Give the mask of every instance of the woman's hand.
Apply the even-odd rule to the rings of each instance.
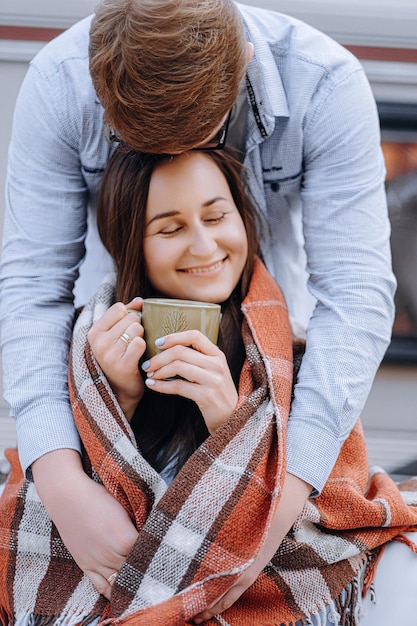
[[[143,364],[143,368],[147,375],[146,385],[157,392],[165,394],[179,395],[193,400],[198,406],[203,416],[208,430],[211,434],[230,417],[237,403],[238,395],[224,353],[198,330],[191,330],[169,335],[159,340],[158,346],[162,352]]]
[[[295,476],[287,472],[281,497],[265,542],[254,562],[224,595],[220,598],[209,608],[194,618],[193,623],[200,624],[216,615],[220,614],[234,604],[256,579],[272,558],[297,517],[301,512],[311,492],[311,486]]]
[[[75,450],[64,449],[51,452],[38,459],[31,467],[37,490],[49,515],[56,526],[63,542],[80,568],[89,578],[99,592],[110,600],[112,575],[119,572],[138,535],[135,527],[126,511],[114,497],[101,485],[93,481],[84,473],[79,455]]]
[[[146,345],[143,338],[144,330],[138,314],[134,312],[128,312],[127,307],[139,312],[142,306],[142,299],[137,298],[126,305],[119,302],[110,307],[104,314],[90,329],[88,333],[88,340],[93,354],[104,373],[127,419],[131,420],[137,405],[143,397],[144,389],[144,382],[138,368],[138,363],[144,352]]]

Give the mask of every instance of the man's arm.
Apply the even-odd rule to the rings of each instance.
[[[338,455],[341,446],[351,430],[364,405],[376,372],[390,339],[393,316],[393,297],[395,282],[391,269],[389,237],[390,231],[384,186],[385,171],[380,145],[379,124],[375,103],[363,71],[358,69],[333,85],[323,87],[312,104],[305,130],[305,173],[303,187],[303,222],[310,290],[318,301],[307,331],[307,348],[298,378],[288,429],[288,470],[320,490],[324,485]]]
[[[85,142],[95,157],[94,135],[86,137],[91,128],[95,100],[93,93],[88,119],[83,118],[81,107],[68,75],[72,68],[77,79],[80,91],[88,85],[81,85],[82,73],[73,65],[60,75],[58,70],[44,74],[34,65],[29,70],[17,102],[10,152],[7,186],[7,205],[1,273],[2,340],[5,396],[16,419],[19,453],[23,469],[33,468],[33,477],[39,496],[74,559],[100,592],[109,598],[111,590],[108,578],[119,570],[137,536],[137,531],[125,510],[104,488],[93,481],[84,473],[79,452],[79,439],[73,417],[67,388],[68,354],[73,322],[73,288],[84,253],[88,192],[81,168],[81,141]]]
[[[73,287],[84,254],[87,190],[81,174],[79,158],[74,141],[75,132],[69,133],[71,115],[63,93],[57,93],[57,88],[33,66],[29,69],[17,101],[9,157],[6,194],[6,210],[1,268],[1,323],[5,398],[17,423],[18,442],[21,461],[25,471],[37,457],[56,448],[79,448],[78,436],[73,420],[67,389],[67,359],[73,319]],[[61,119],[68,119],[66,130],[62,124]],[[59,117],[56,107],[62,107]]]

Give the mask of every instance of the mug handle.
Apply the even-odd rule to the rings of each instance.
[[[129,308],[127,309],[128,313],[134,313],[138,316],[140,321],[142,321],[143,315],[143,313],[134,309]]]

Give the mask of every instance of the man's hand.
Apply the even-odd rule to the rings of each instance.
[[[275,512],[268,536],[255,561],[242,575],[229,590],[209,608],[195,617],[193,623],[198,624],[210,619],[215,615],[220,614],[234,604],[256,579],[274,555],[285,536],[302,510],[311,492],[311,486],[293,475],[287,474],[285,480],[282,496]]]
[[[110,600],[111,583],[122,566],[138,535],[129,515],[113,496],[101,485],[94,482],[84,473],[78,453],[73,450],[63,449],[46,454],[35,462],[32,467],[35,484],[47,511],[57,528],[63,542],[80,568],[90,579],[99,592]]]

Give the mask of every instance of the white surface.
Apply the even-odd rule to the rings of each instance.
[[[0,9],[0,24],[5,25],[30,26],[36,26],[48,28],[65,28],[85,16],[91,13],[98,1],[95,0],[7,0],[1,0]]]
[[[379,45],[415,47],[417,40],[417,6],[415,0],[351,0],[278,0],[241,0],[243,4],[254,5],[291,14],[334,36],[342,42],[359,45]],[[0,22],[5,25],[10,24],[28,26],[65,27],[91,12],[96,4],[96,0],[74,0],[68,1],[60,0],[1,0],[0,9]]]
[[[362,415],[363,422],[368,445],[368,451],[371,464],[380,465],[390,472],[409,463],[417,461],[417,366],[405,365],[382,365],[376,377],[373,386]]]
[[[351,45],[398,46],[413,48],[417,46],[417,5],[415,0],[275,0],[240,0],[242,4],[254,5],[289,14],[310,24],[334,37],[342,43]]]

